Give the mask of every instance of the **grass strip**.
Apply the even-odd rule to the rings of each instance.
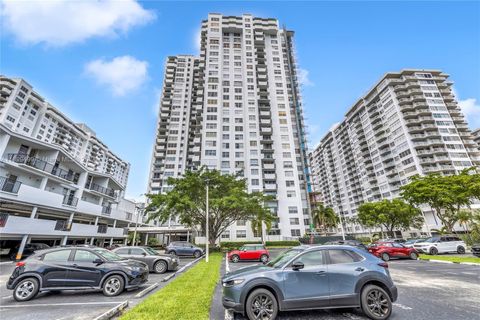
[[[216,285],[219,280],[220,274],[220,268],[223,255],[219,253],[211,253],[209,264],[202,260],[184,273],[179,276],[163,288],[150,296],[142,302],[121,316],[120,320],[127,320],[140,319],[144,320],[155,319],[170,320],[209,319],[210,307]]]
[[[420,254],[420,259],[429,260],[437,260],[448,261],[457,263],[464,262],[475,263],[479,263],[480,265],[480,258],[472,256],[470,257],[457,256],[443,255],[432,255]]]

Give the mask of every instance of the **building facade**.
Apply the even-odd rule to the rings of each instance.
[[[480,153],[451,89],[452,84],[445,73],[435,70],[404,70],[398,73],[388,73],[363,97],[346,113],[344,120],[329,131],[310,155],[311,172],[314,190],[320,192],[324,203],[341,215],[346,223],[346,233],[369,233],[357,224],[347,222],[356,216],[358,207],[361,203],[395,198],[399,196],[399,188],[408,182],[413,175],[424,175],[430,173],[453,174],[471,166],[480,164]],[[425,211],[428,228],[440,228],[439,221],[430,210]],[[411,236],[418,236],[421,231],[425,233],[426,229],[412,232]]]
[[[480,128],[478,129],[477,129],[472,132],[475,143],[476,142],[479,149],[480,151]]]
[[[293,45],[293,32],[280,28],[276,19],[262,19],[250,15],[236,16],[224,16],[220,14],[209,14],[208,19],[202,22],[200,57],[178,55],[167,59],[165,70],[165,77],[160,105],[156,139],[154,145],[148,193],[168,192],[170,187],[166,183],[167,177],[179,177],[187,170],[194,170],[202,166],[247,178],[249,191],[260,191],[276,197],[276,201],[269,204],[272,211],[278,218],[269,233],[269,239],[281,239],[303,236],[309,225],[309,209],[308,198],[309,180],[304,122]],[[226,241],[261,239],[259,234],[253,234],[248,221],[239,221],[221,236]]]
[[[32,86],[22,79],[14,79],[1,76],[0,81],[0,162],[0,237],[2,241],[42,242],[50,244],[91,243],[102,245],[106,242],[123,241],[126,237],[129,224],[136,221],[135,204],[124,199],[124,194],[129,172],[130,165],[118,157],[103,143],[96,137],[94,132],[84,124],[74,123],[33,90]]]

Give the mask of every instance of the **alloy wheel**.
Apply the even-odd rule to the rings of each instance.
[[[268,296],[264,294],[260,294],[256,296],[255,297],[252,302],[250,307],[253,314],[255,318],[253,319],[268,320],[272,319],[272,316],[274,312],[273,307],[273,303],[272,299]]]
[[[158,273],[163,273],[167,270],[167,266],[165,262],[161,261],[160,261],[155,264],[155,272]]]
[[[120,280],[118,278],[114,277],[113,277],[109,279],[108,280],[105,286],[106,291],[110,294],[114,294],[116,293],[120,290],[121,284]]]
[[[28,280],[28,281],[23,282],[16,290],[15,294],[21,299],[26,299],[30,297],[35,291],[35,283],[32,281]]]
[[[367,297],[367,306],[370,312],[374,315],[378,317],[383,317],[387,315],[390,311],[390,308],[389,303],[387,298],[383,292],[377,289],[373,289],[368,292]]]
[[[239,261],[239,257],[236,255],[235,254],[232,258],[232,262],[233,262],[235,263]]]
[[[266,255],[262,255],[260,259],[262,263],[263,262],[264,263],[268,261],[268,256]]]

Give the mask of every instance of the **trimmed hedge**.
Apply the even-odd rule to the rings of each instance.
[[[314,236],[313,239],[313,244],[323,244],[330,241],[334,241],[343,240],[342,236]],[[310,244],[311,240],[310,236],[305,236],[299,239],[299,241],[303,244]],[[346,241],[347,240],[355,240],[355,238],[351,236],[345,236]]]
[[[246,241],[242,242],[220,242],[221,248],[230,249],[238,248],[246,244],[259,244],[262,242],[260,241]],[[266,241],[265,245],[268,247],[271,246],[275,246],[279,247],[283,246],[288,247],[296,246],[300,245],[300,241]]]

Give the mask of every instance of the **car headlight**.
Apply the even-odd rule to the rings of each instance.
[[[132,271],[138,272],[142,272],[146,269],[144,267],[134,266],[130,266],[132,267],[128,267],[126,268]]]
[[[224,282],[223,281],[223,286],[226,287],[230,287],[240,284],[244,282],[244,279],[235,279],[231,280],[228,281]]]

